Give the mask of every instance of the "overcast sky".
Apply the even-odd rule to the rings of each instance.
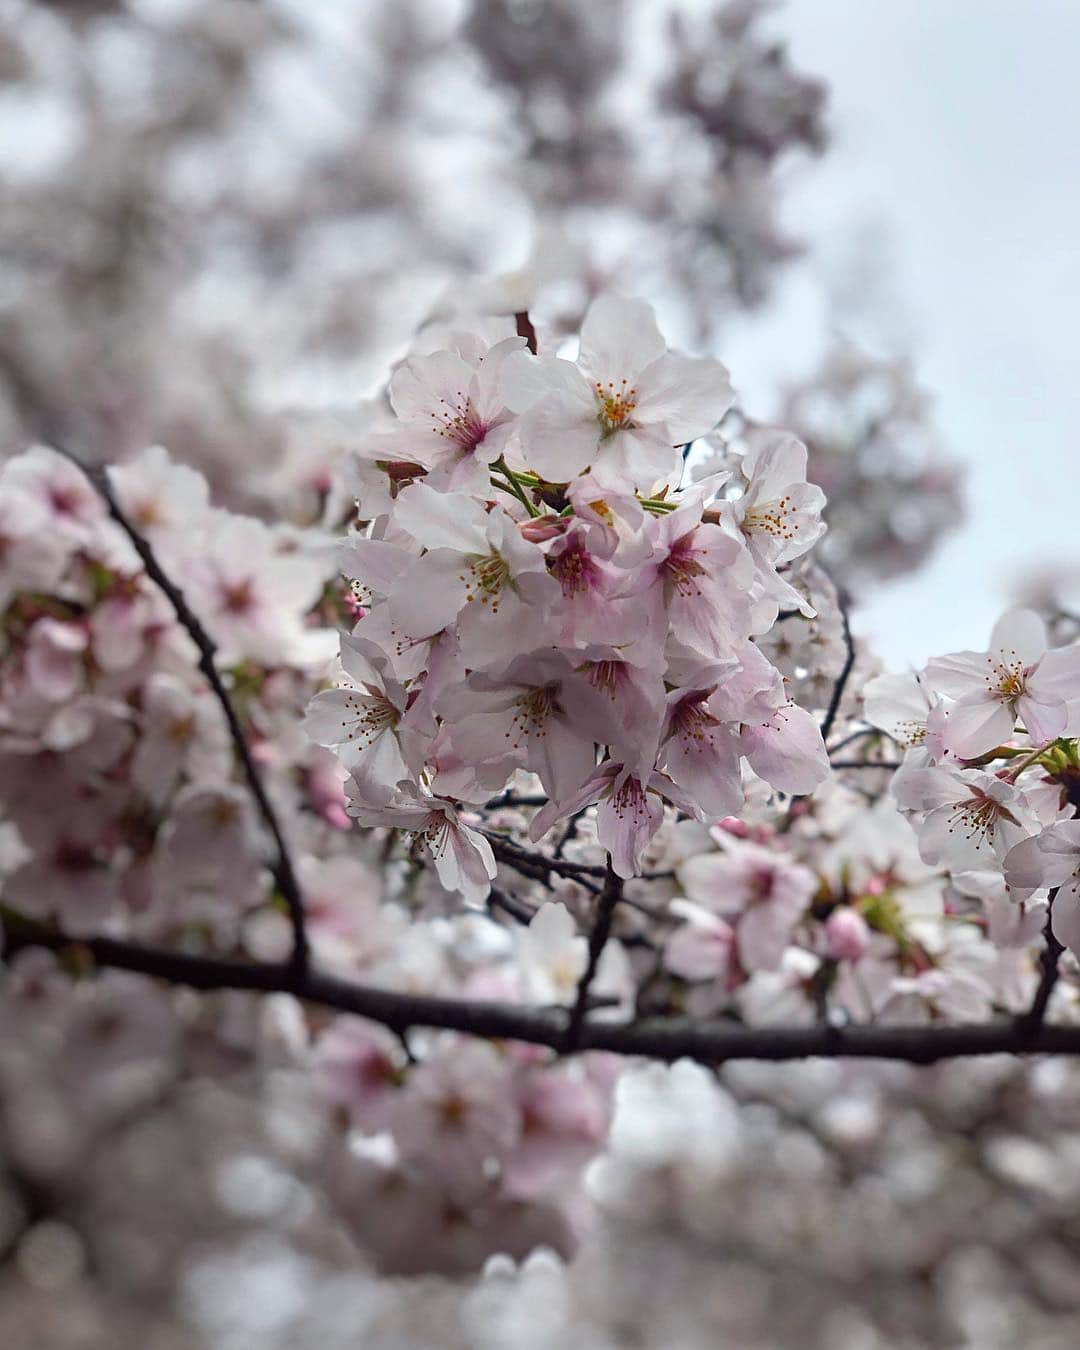
[[[1053,558],[1080,580],[1080,228],[1080,0],[791,0],[773,24],[788,39],[797,66],[825,77],[831,87],[832,146],[824,159],[801,172],[788,197],[787,219],[815,250],[783,286],[778,313],[740,334],[726,356],[742,391],[765,412],[775,379],[795,368],[812,369],[835,313],[823,302],[821,279],[842,276],[856,248],[871,249],[880,266],[880,284],[863,314],[841,304],[841,328],[884,350],[910,349],[921,381],[933,391],[944,440],[970,467],[968,521],[918,578],[892,586],[862,612],[857,625],[894,665],[963,646],[984,647],[990,626],[1022,574]]]

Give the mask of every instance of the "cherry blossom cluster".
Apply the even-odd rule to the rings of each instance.
[[[54,450],[39,446],[7,461],[0,472],[0,806],[9,835],[2,862],[4,906],[82,934],[115,927],[161,937],[202,922],[230,942],[243,915],[269,897],[264,844],[249,795],[235,774],[233,751],[220,709],[196,664],[194,644],[82,470]],[[336,634],[316,612],[334,568],[327,546],[296,531],[213,509],[204,478],[156,447],[113,473],[115,491],[134,521],[180,581],[217,645],[218,658],[243,706],[255,753],[279,770],[280,796],[340,813],[340,795],[331,764],[289,730],[335,645]]]
[[[955,887],[983,904],[991,933],[1005,947],[1031,942],[1044,926],[1048,892],[1053,893],[1051,929],[1058,942],[1080,955],[1080,749],[1080,642],[1049,648],[1045,621],[1031,609],[1008,611],[995,626],[986,652],[963,651],[932,659],[922,671],[909,676],[884,675],[868,683],[864,691],[866,717],[907,750],[893,781],[894,796],[915,827],[923,860],[951,874]]]
[[[596,802],[599,838],[620,877],[636,876],[668,804],[700,820],[738,813],[744,800],[743,763],[778,792],[810,793],[828,774],[818,722],[788,697],[782,676],[751,639],[770,630],[782,604],[813,612],[782,574],[821,534],[822,493],[805,482],[806,450],[785,432],[764,432],[742,462],[739,495],[727,498],[728,472],[683,485],[684,447],[718,423],[732,400],[727,374],[718,362],[668,351],[648,305],[611,296],[597,299],[584,317],[577,360],[529,351],[509,322],[482,321],[426,333],[389,385],[395,420],[358,451],[358,514],[365,523],[348,541],[343,566],[365,611],[342,645],[343,684],[315,697],[306,728],[322,744],[336,747],[349,774],[350,813],[366,825],[403,827],[425,842],[445,886],[482,899],[496,870],[491,845],[466,815],[505,789],[518,770],[535,773],[551,802],[530,824],[532,839]]]
[[[0,926],[17,936],[29,920],[77,940],[105,934],[196,952],[284,958],[291,939],[269,862],[270,851],[220,705],[199,666],[193,638],[82,470],[55,450],[39,446],[6,462],[0,476]],[[237,995],[204,1006],[193,1021],[168,988],[127,973],[83,979],[89,968],[31,949],[6,963],[0,985],[6,1036],[0,1039],[0,1147],[12,1168],[76,1202],[91,1155],[166,1088],[180,1091],[202,1046],[227,1074],[268,1039],[305,1081],[307,1095],[326,1112],[325,1184],[386,1268],[474,1268],[496,1249],[519,1252],[540,1238],[569,1253],[582,1218],[571,1204],[574,1177],[604,1141],[613,1075],[609,1060],[594,1055],[561,1065],[528,1046],[501,1049],[448,1034],[402,1040],[357,1018],[265,1010]],[[313,960],[324,970],[393,990],[555,1004],[571,1003],[584,967],[584,945],[565,906],[549,905],[530,926],[509,930],[479,915],[443,918],[442,892],[406,864],[379,865],[380,839],[351,830],[336,761],[301,732],[301,716],[337,646],[341,601],[333,540],[213,508],[204,478],[156,446],[109,475],[116,499],[206,627],[249,746],[288,829]],[[365,1186],[398,1186],[409,1200],[394,1231],[365,1226],[356,1200]],[[596,974],[595,996],[617,1007],[629,1004],[631,972],[616,941]],[[345,1142],[356,1133],[385,1140],[382,1152],[358,1160]],[[443,1237],[425,1245],[421,1237],[451,1209],[459,1217]]]

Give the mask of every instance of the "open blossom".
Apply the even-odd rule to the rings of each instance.
[[[0,481],[4,489],[15,488],[33,499],[45,514],[45,529],[55,534],[71,548],[86,544],[94,539],[106,517],[105,506],[100,496],[77,466],[53,449],[43,446],[36,446],[5,464]]]
[[[1012,847],[1037,829],[1037,820],[1022,788],[993,775],[973,770],[958,771],[933,766],[915,767],[897,774],[893,787],[900,807],[915,813],[920,852],[926,863],[941,864],[957,871],[974,871],[998,866]]]
[[[664,798],[689,811],[697,809],[666,775],[644,767],[646,760],[624,763],[607,759],[566,799],[550,802],[534,818],[529,831],[533,839],[540,839],[557,819],[570,815],[592,802],[597,802],[597,838],[610,855],[613,869],[619,877],[630,878],[640,873],[644,853],[662,823]]]
[[[444,799],[425,795],[405,780],[391,793],[380,793],[378,783],[354,774],[348,782],[349,813],[362,824],[395,826],[410,831],[427,850],[441,882],[448,890],[460,892],[466,900],[483,899],[497,870],[490,844],[481,833],[462,822],[453,803]]]
[[[481,342],[458,342],[458,350],[439,350],[427,355],[414,355],[397,371],[390,384],[390,400],[400,421],[400,430],[390,434],[385,443],[386,457],[413,460],[439,475],[436,481],[450,490],[484,491],[488,484],[488,466],[501,456],[516,425],[503,394],[503,370],[506,357],[524,346],[524,339],[511,335],[489,346]],[[400,445],[399,455],[388,453]]]
[[[683,863],[676,871],[687,898],[698,906],[734,922],[739,961],[745,970],[777,969],[797,923],[803,918],[818,883],[812,872],[775,851],[749,842],[733,841],[721,852],[696,855]]]
[[[318,664],[330,656],[320,638],[306,633],[302,621],[322,590],[328,568],[319,560],[286,547],[273,530],[254,518],[217,515],[209,529],[197,559],[192,560],[188,590],[190,602],[218,645],[220,659],[225,662],[249,659],[276,665],[284,655],[298,664]]]
[[[1042,668],[1048,645],[1044,622],[1031,610],[1012,610],[1001,618],[993,629],[988,653],[961,652],[929,661],[925,675],[931,688],[956,700],[949,708],[943,735],[946,747],[962,758],[974,758],[1009,740],[1018,719],[1035,745],[1042,745],[1064,733],[1068,719],[1064,695],[1080,696],[1080,660],[1074,664],[1071,682],[1044,682]]]
[[[525,646],[536,645],[538,621],[558,592],[539,547],[524,540],[513,519],[499,510],[487,513],[481,505],[463,494],[441,493],[419,482],[402,493],[395,508],[395,522],[428,549],[391,588],[388,601],[403,632],[414,638],[431,637],[459,619],[458,634],[463,653],[471,664],[486,664],[504,654],[508,660]]]
[[[905,749],[924,745],[927,740],[932,713],[941,706],[941,700],[934,697],[925,680],[916,674],[884,674],[867,681],[863,688],[863,702],[866,719],[873,725],[884,731]],[[939,735],[931,744],[934,759],[940,759],[946,752]]]
[[[0,608],[4,607],[20,591],[50,591],[59,580],[67,562],[71,545],[60,533],[49,528],[49,513],[44,503],[30,492],[11,484],[0,468]]]
[[[541,651],[520,657],[500,671],[475,673],[443,699],[442,707],[448,722],[447,741],[459,760],[474,766],[489,795],[500,787],[516,766],[535,772],[550,795],[559,799],[575,789],[595,766],[594,740],[611,740],[617,731],[604,700],[561,652]]]
[[[1022,841],[1013,846],[1004,858],[1005,878],[1010,888],[1021,898],[1040,888],[1058,888],[1050,910],[1053,931],[1058,940],[1080,957],[1080,820],[1066,820],[1051,825],[1036,836]]]
[[[209,513],[209,489],[205,479],[188,466],[175,461],[163,446],[155,444],[128,462],[110,469],[109,476],[125,514],[150,543],[158,555],[168,560],[195,551],[203,522]]]
[[[547,479],[563,483],[592,467],[598,479],[614,486],[626,483],[646,490],[671,475],[679,460],[677,448],[715,427],[729,407],[733,396],[725,368],[717,362],[668,352],[650,307],[639,301],[602,296],[591,305],[583,321],[578,362],[516,355],[508,365],[506,385],[510,405],[522,414],[519,435],[528,466]]]
[[[670,903],[670,913],[682,921],[667,940],[664,949],[664,964],[673,974],[691,981],[726,981],[735,967],[736,936],[731,926],[722,918],[707,907],[678,897]]]
[[[632,588],[651,609],[654,624],[664,614],[674,637],[704,658],[721,659],[730,654],[735,635],[749,632],[749,589],[753,568],[747,551],[718,525],[701,521],[703,502],[699,491],[695,497],[673,511],[652,519],[645,528],[654,552],[632,582]]]
[[[401,725],[406,706],[406,692],[403,685],[392,675],[388,659],[377,646],[361,637],[343,635],[341,641],[341,663],[352,684],[318,693],[308,706],[304,724],[308,735],[320,745],[338,748],[342,763],[349,770],[393,784],[410,775],[401,744],[406,737]]]
[[[572,1004],[575,1000],[579,984],[588,960],[588,944],[586,938],[578,934],[576,924],[564,904],[548,901],[540,907],[519,939],[517,953],[527,992],[534,1000],[547,1004]]]
[[[784,607],[795,607],[812,617],[814,612],[806,600],[779,575],[778,568],[805,554],[826,531],[821,515],[826,497],[819,487],[806,481],[807,448],[789,433],[762,428],[752,435],[750,448],[739,465],[747,484],[743,494],[732,502],[731,510],[771,598]]]
[[[155,672],[146,683],[142,697],[144,729],[133,759],[132,778],[153,803],[162,804],[171,794],[183,774],[192,782],[212,782],[226,779],[231,758],[231,748],[219,707],[206,687],[193,689],[186,682],[164,672]]]

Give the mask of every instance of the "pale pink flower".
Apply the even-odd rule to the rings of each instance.
[[[661,632],[669,626],[673,637],[707,661],[727,658],[750,631],[749,594],[754,566],[744,545],[718,525],[701,521],[702,493],[696,492],[692,498],[672,512],[650,518],[645,527],[653,546],[652,556],[629,580],[625,592],[641,596],[650,611],[651,621]]]
[[[812,618],[814,612],[807,600],[779,575],[778,568],[805,554],[826,531],[821,515],[826,497],[819,487],[806,481],[807,448],[789,433],[764,427],[751,435],[750,447],[740,466],[747,483],[744,493],[731,503],[731,512],[742,533],[770,598],[782,606],[796,608]]]
[[[190,555],[209,510],[209,489],[205,478],[195,470],[174,460],[163,446],[155,444],[124,464],[110,467],[109,477],[121,506],[130,521],[162,556],[173,558]]]
[[[405,1060],[401,1045],[391,1033],[378,1025],[355,1017],[336,1017],[315,1041],[313,1071],[315,1087],[324,1099],[346,1111],[355,1126],[366,1133],[374,1134],[386,1127],[405,1076]]]
[[[813,872],[776,851],[752,843],[732,840],[722,852],[699,854],[681,862],[676,871],[688,899],[710,911],[734,922],[740,964],[747,970],[776,969],[798,923],[803,919],[819,882]]]
[[[725,984],[735,968],[736,932],[724,919],[705,907],[681,898],[672,899],[669,907],[671,914],[683,921],[673,932],[664,945],[664,964],[673,974],[690,981],[719,981]]]
[[[486,898],[497,869],[489,842],[480,832],[463,823],[454,804],[445,799],[423,794],[411,783],[403,781],[391,795],[380,786],[354,776],[348,781],[349,813],[365,826],[390,825],[410,831],[426,849],[433,862],[440,882],[447,890],[459,892],[467,902],[477,902]]]
[[[552,798],[566,796],[583,781],[595,765],[595,742],[608,742],[617,732],[617,723],[610,715],[607,703],[573,667],[568,657],[549,649],[518,658],[502,671],[472,674],[460,688],[450,690],[438,707],[448,724],[445,734],[459,761],[478,767],[479,780],[489,792],[497,790],[517,766],[535,772]]]
[[[509,1067],[492,1046],[479,1042],[450,1038],[441,1042],[433,1056],[410,1070],[390,1112],[390,1127],[402,1161],[457,1196],[477,1194],[490,1185],[491,1167],[507,1160],[520,1137],[522,1120]]]
[[[501,456],[515,427],[514,416],[507,407],[502,388],[503,366],[508,355],[524,346],[524,338],[510,337],[489,346],[479,339],[454,351],[446,350],[410,357],[390,381],[390,400],[402,424],[397,436],[402,450],[399,454],[384,457],[415,460],[434,473],[432,480],[445,490],[485,493],[489,486],[488,466]]]
[[[1080,957],[1080,820],[1065,820],[1051,825],[1036,836],[1018,843],[1006,854],[1004,861],[1005,878],[1011,890],[1022,896],[1044,887],[1058,887],[1051,909],[1053,931],[1058,940]]]
[[[336,748],[343,766],[392,790],[401,779],[411,776],[405,748],[414,749],[402,724],[407,698],[405,687],[394,677],[387,657],[377,645],[358,635],[341,635],[340,661],[350,682],[347,686],[321,691],[310,701],[304,717],[304,730],[317,744]]]
[[[591,466],[597,478],[615,488],[627,483],[644,490],[670,475],[678,463],[678,447],[705,433],[720,421],[733,399],[726,369],[718,362],[668,353],[650,305],[605,295],[592,303],[582,324],[578,363],[516,354],[506,364],[506,394],[509,405],[521,414],[520,440],[527,463],[541,476],[552,481],[568,481]]]
[[[1080,662],[1069,678],[1051,680],[1044,688],[1041,667],[1047,652],[1046,630],[1042,619],[1032,611],[1020,609],[1008,612],[994,625],[988,653],[960,652],[931,660],[926,667],[926,681],[936,691],[958,700],[949,709],[943,736],[946,747],[959,756],[972,759],[1011,739],[1018,718],[1034,745],[1042,745],[1064,733],[1067,723],[1066,696],[1080,697]]]
[[[479,668],[511,659],[523,650],[536,647],[544,629],[544,614],[560,591],[548,573],[542,548],[523,539],[513,518],[497,508],[488,514],[479,503],[462,494],[438,492],[421,482],[402,492],[395,507],[394,522],[429,551],[410,565],[389,590],[389,604],[397,624],[410,638],[430,637],[455,623],[462,654],[467,663]]]
[[[8,476],[0,472],[0,609],[5,608],[13,596],[21,591],[49,592],[59,583],[74,543],[69,537],[51,527],[48,509],[39,498],[8,481]]]
[[[85,546],[95,539],[106,519],[106,510],[102,499],[81,470],[65,457],[45,446],[36,446],[9,461],[3,468],[1,481],[4,488],[13,487],[32,497],[45,512],[46,522],[45,529],[57,532],[72,546]]]
[[[597,839],[611,855],[612,867],[618,876],[626,879],[640,874],[646,849],[662,823],[664,798],[692,814],[697,809],[666,775],[644,768],[645,761],[626,763],[606,759],[566,800],[550,802],[536,814],[530,826],[530,838],[539,839],[558,819],[572,814],[593,801],[597,802]]]
[[[1038,824],[1022,789],[998,777],[974,770],[956,771],[936,766],[899,770],[893,780],[893,791],[902,809],[922,814],[916,822],[921,857],[927,864],[944,866],[956,871],[974,871],[998,868],[1008,851],[1023,838],[1037,831]]]
[[[830,773],[829,761],[818,724],[809,712],[793,703],[788,703],[743,726],[740,739],[740,748],[756,774],[779,791],[800,795],[809,794],[828,778]]]
[[[189,782],[219,782],[227,778],[231,763],[231,746],[220,708],[206,686],[193,687],[178,678],[162,671],[155,671],[142,690],[142,733],[132,761],[132,779],[154,804],[163,805],[183,775]]]
[[[517,943],[517,959],[528,995],[534,1001],[544,1004],[572,1005],[576,999],[578,987],[588,960],[588,943],[586,938],[578,933],[577,925],[564,904],[548,901],[539,907],[527,927],[520,931]]]

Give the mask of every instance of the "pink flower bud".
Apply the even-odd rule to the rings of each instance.
[[[745,822],[734,816],[727,816],[717,822],[716,828],[736,837],[746,839],[751,832]]]
[[[869,928],[862,916],[853,908],[845,906],[835,909],[826,921],[825,930],[828,956],[835,961],[858,960],[865,954],[869,941]]]
[[[570,524],[570,517],[563,517],[546,515],[522,521],[519,525],[519,530],[522,536],[526,541],[538,544],[546,542],[563,534]]]

